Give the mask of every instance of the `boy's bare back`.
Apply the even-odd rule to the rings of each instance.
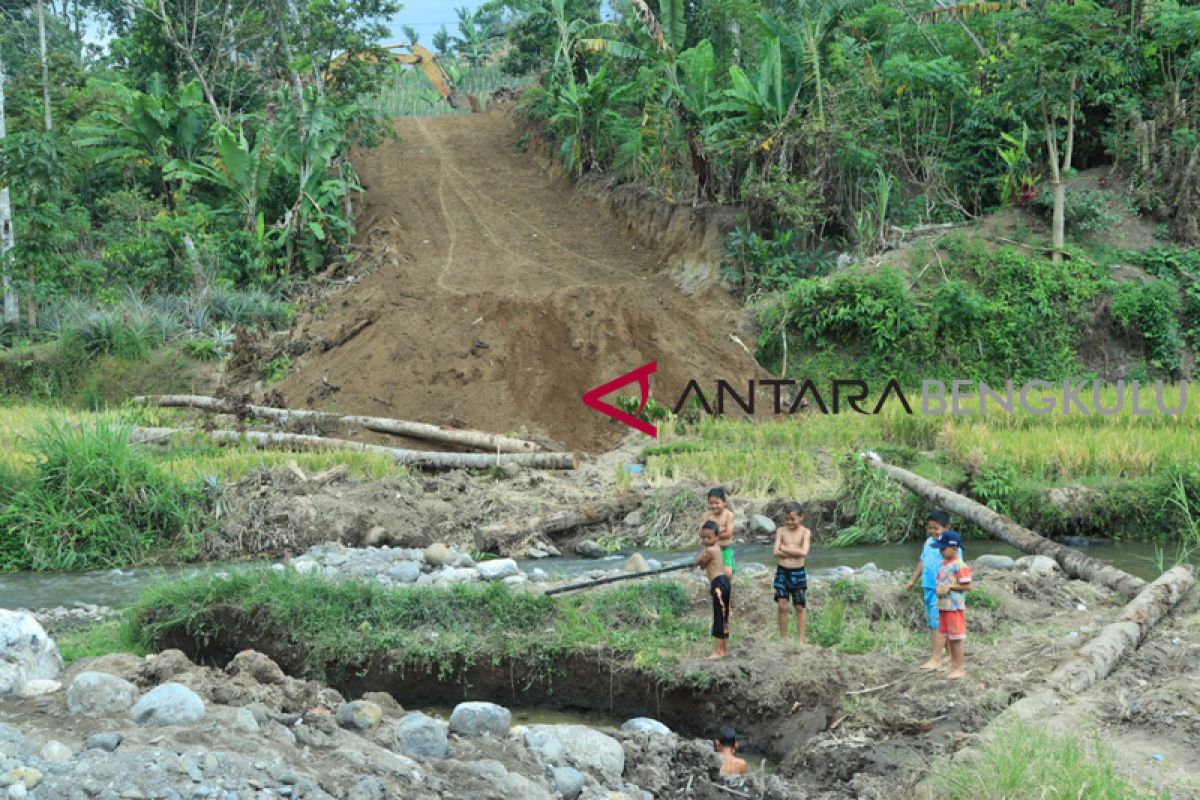
[[[809,529],[802,524],[793,529],[783,525],[777,528],[777,536],[775,548],[775,553],[780,566],[790,569],[796,569],[805,566],[806,556],[797,554],[801,552],[807,553],[810,545],[811,533]]]

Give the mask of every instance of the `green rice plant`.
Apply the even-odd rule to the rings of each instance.
[[[1094,735],[1064,732],[1018,724],[1008,724],[987,737],[976,750],[977,757],[965,763],[947,761],[935,769],[933,779],[940,797],[946,800],[1024,800],[1028,798],[1086,798],[1092,800],[1149,800],[1155,794],[1140,789],[1119,774],[1112,755]]]
[[[201,499],[197,490],[163,474],[146,455],[128,442],[129,428],[101,417],[90,425],[72,426],[64,419],[51,419],[39,428],[31,445],[36,457],[33,479],[20,488],[0,511],[0,529],[6,532],[0,543],[0,569],[69,570],[128,566],[146,562],[170,544],[175,558],[194,552],[201,523]]]

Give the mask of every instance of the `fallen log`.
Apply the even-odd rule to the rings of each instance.
[[[548,596],[573,591],[586,589],[611,583],[662,574],[687,569],[695,569],[695,564],[687,563],[657,569],[608,577],[551,589],[543,593]]]
[[[578,467],[575,453],[518,453],[492,454],[410,450],[315,436],[251,431],[204,430],[165,428],[138,428],[131,429],[130,441],[145,443],[165,442],[177,437],[199,435],[223,444],[234,444],[245,442],[264,449],[313,450],[338,450],[382,455],[402,464],[443,469],[452,468],[485,469],[504,463],[512,463],[531,468],[568,470]]]
[[[372,431],[492,452],[525,453],[545,451],[539,444],[517,438],[477,431],[448,428],[417,422],[385,418],[332,413],[312,410],[276,408],[249,404],[242,405],[219,398],[191,395],[134,396],[133,402],[164,407],[187,407],[214,413],[246,414],[284,424],[291,422],[308,422],[323,425],[357,426]]]
[[[943,508],[973,523],[983,530],[1028,554],[1047,556],[1054,559],[1068,575],[1109,588],[1127,597],[1133,597],[1146,585],[1145,581],[1089,556],[1077,549],[1056,543],[977,502],[935,484],[907,470],[885,463],[874,454],[867,453],[863,457],[867,464],[891,477],[916,494],[938,504]]]
[[[483,552],[495,552],[506,554],[509,547],[534,536],[551,534],[604,521],[618,515],[627,514],[639,508],[644,498],[640,494],[630,493],[607,501],[532,517],[516,523],[495,524],[477,528],[474,533],[476,548]]]

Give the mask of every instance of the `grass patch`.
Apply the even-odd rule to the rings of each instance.
[[[980,587],[974,587],[969,591],[967,603],[969,607],[993,610],[999,608],[1002,604],[1002,600],[984,588]]]
[[[65,664],[69,664],[82,658],[101,656],[116,653],[131,653],[144,656],[149,651],[140,646],[133,626],[129,618],[114,618],[66,631],[56,637],[55,640]]]
[[[1155,798],[1154,794],[1142,791],[1117,773],[1113,757],[1097,739],[1086,739],[1022,725],[1013,725],[999,731],[977,750],[978,757],[967,764],[945,764],[934,773],[934,780],[941,797],[947,800],[1013,800],[1028,798],[1087,798],[1091,800],[1130,800]]]
[[[447,590],[422,587],[387,589],[368,582],[330,582],[317,577],[262,569],[232,571],[228,578],[207,576],[150,587],[133,608],[139,645],[149,650],[167,631],[181,631],[196,639],[216,633],[210,612],[215,605],[229,604],[247,611],[265,629],[276,627],[307,647],[303,676],[323,680],[368,661],[373,656],[388,652],[397,668],[438,669],[444,679],[458,665],[509,660],[529,665],[536,675],[548,679],[555,656],[594,647],[627,656],[638,666],[667,679],[670,667],[705,636],[703,626],[683,619],[688,605],[686,590],[675,582],[651,581],[583,598],[552,598],[525,592],[512,592],[502,584],[455,586]]]
[[[874,612],[874,618],[867,612],[870,593],[866,583],[859,580],[840,578],[829,583],[827,591],[809,594],[807,636],[809,643],[847,654],[881,652],[896,657],[909,658],[924,645],[925,639],[906,623],[906,618],[915,618],[914,614],[902,609],[879,607]]]

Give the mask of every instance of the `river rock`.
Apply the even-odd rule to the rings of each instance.
[[[343,728],[365,732],[373,731],[379,726],[382,720],[382,710],[379,705],[369,701],[357,700],[341,706],[336,713],[335,720]]]
[[[62,688],[62,684],[58,680],[38,679],[27,681],[20,694],[25,697],[36,697],[54,693]]]
[[[663,568],[662,562],[656,559],[647,559],[647,567],[651,570],[658,570]]]
[[[444,544],[439,542],[432,544],[425,548],[424,553],[425,562],[434,567],[449,566],[454,560],[457,555]]]
[[[576,544],[574,550],[581,557],[589,559],[598,559],[604,556],[604,551],[595,541],[588,539]]]
[[[469,736],[490,735],[498,737],[508,736],[512,723],[512,716],[509,710],[501,706],[487,702],[465,702],[457,705],[450,716],[448,728],[450,732]]]
[[[239,708],[234,714],[234,727],[246,733],[255,733],[259,732],[261,727],[259,722],[252,711],[248,708]]]
[[[749,531],[753,534],[761,536],[768,536],[774,534],[777,527],[775,522],[770,518],[761,514],[755,514],[750,517],[748,524]]]
[[[471,583],[479,580],[479,573],[477,569],[473,568],[461,568],[445,567],[439,572],[432,577],[436,585],[446,585],[462,583]]]
[[[625,516],[624,521],[625,526],[632,528],[637,528],[642,524],[643,518],[641,512],[635,510]]]
[[[489,581],[502,580],[506,578],[520,574],[520,570],[516,562],[511,557],[480,562],[476,568],[481,579]]]
[[[123,740],[123,734],[116,732],[103,732],[91,735],[86,741],[85,746],[85,750],[97,749],[108,752],[114,751],[119,747]]]
[[[624,572],[634,573],[648,571],[649,567],[646,559],[639,553],[635,553],[628,558],[623,567]]]
[[[136,701],[139,693],[137,687],[128,681],[106,673],[87,671],[76,676],[66,693],[66,707],[70,713],[96,716],[128,710]]]
[[[388,575],[395,583],[413,583],[417,581],[421,575],[421,569],[420,565],[413,561],[404,560],[393,564],[388,570]]]
[[[255,650],[249,649],[238,652],[227,666],[226,671],[230,676],[246,675],[263,684],[272,685],[284,685],[288,678],[281,668],[269,657]]]
[[[535,725],[527,727],[526,744],[549,765],[561,765],[563,758],[571,765],[581,770],[594,773],[607,784],[614,784],[619,781],[624,769],[624,751],[620,743],[611,737],[583,725],[563,724],[559,725]],[[532,734],[535,744],[529,743]],[[552,758],[559,753],[563,754],[557,758]]]
[[[8,787],[6,794],[9,800],[24,800],[28,795],[28,791],[23,783],[15,783]]]
[[[991,554],[986,554],[973,559],[976,565],[993,569],[1002,570],[1013,570],[1015,562],[1011,557],[1007,556]]]
[[[532,547],[527,550],[526,555],[527,558],[537,560],[543,559],[549,557],[549,553],[537,547]]]
[[[309,574],[318,571],[320,566],[314,559],[306,557],[301,557],[291,562],[294,569],[301,574]]]
[[[395,745],[405,753],[441,759],[447,757],[449,748],[447,723],[428,716],[420,712],[410,712],[401,719],[395,730]]]
[[[521,798],[521,800],[554,800],[554,796],[543,786],[518,773],[510,772],[494,784],[500,797],[509,798]]]
[[[205,716],[206,710],[203,702],[197,694],[184,685],[172,681],[156,687],[147,693],[135,704],[130,713],[132,717],[138,724],[159,726],[164,725],[183,725],[197,721]]]
[[[524,574],[518,574],[507,577],[502,580],[504,584],[515,588],[523,585],[529,581],[528,577]]]
[[[628,733],[643,733],[663,735],[671,735],[672,731],[664,724],[652,718],[640,717],[628,720],[620,726],[620,731]]]
[[[552,782],[555,789],[565,800],[575,800],[583,790],[584,780],[583,774],[571,767],[557,767],[552,770]]]
[[[507,768],[500,762],[493,759],[483,759],[476,761],[469,761],[464,764],[464,771],[493,783],[503,779],[508,773]]]
[[[1016,560],[1015,567],[1019,569],[1024,569],[1036,573],[1051,573],[1061,569],[1054,559],[1043,555],[1032,555],[1030,556],[1025,556]]]
[[[529,580],[534,583],[543,583],[547,581],[548,577],[547,573],[543,570],[539,568],[534,568],[529,574]]]
[[[39,756],[44,760],[50,762],[61,762],[70,760],[73,754],[71,748],[56,740],[48,740],[42,747],[39,752]]]
[[[63,661],[54,642],[31,614],[0,609],[0,695],[19,693],[24,689],[25,684],[32,680],[52,680],[57,678],[63,669]]]

